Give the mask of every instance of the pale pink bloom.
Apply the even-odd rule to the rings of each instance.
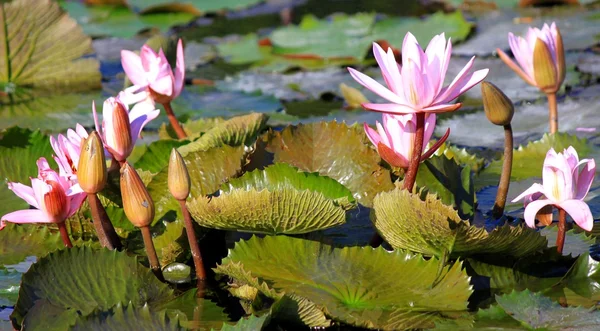
[[[121,62],[124,70],[130,80],[138,90],[148,90],[154,101],[163,104],[169,102],[180,94],[183,88],[185,72],[184,58],[182,40],[180,39],[177,46],[176,67],[174,73],[161,48],[158,54],[147,45],[143,46],[139,56],[132,51],[124,50],[121,51]]]
[[[154,103],[144,103],[138,107],[134,107],[130,112],[127,105],[120,100],[121,95],[109,98],[104,102],[102,110],[102,126],[99,125],[95,104],[93,103],[93,112],[96,129],[100,136],[107,151],[118,161],[123,161],[130,155],[135,143],[140,136],[143,128],[147,123],[157,117],[160,111],[154,108]],[[116,107],[121,107],[128,115],[128,123],[119,123],[115,112]],[[129,125],[130,139],[123,139],[121,133],[128,129],[120,125]]]
[[[525,37],[516,36],[512,33],[508,33],[508,39],[509,45],[518,65],[513,61],[501,50],[497,49],[498,54],[503,61],[523,79],[528,83],[541,89],[549,89],[554,91],[558,90],[564,79],[565,75],[564,52],[562,44],[562,38],[556,25],[554,22],[549,26],[545,23],[541,29],[529,27]],[[552,82],[552,86],[542,86],[545,82],[537,82],[535,77],[534,52],[537,40],[541,40],[546,47],[551,55],[554,73],[556,80]]]
[[[450,39],[446,42],[445,34],[436,35],[430,42],[427,48],[424,52],[414,37],[409,31],[405,36],[402,48],[402,67],[396,61],[392,49],[388,47],[387,54],[377,43],[373,43],[373,52],[388,88],[385,87],[373,79],[352,68],[348,68],[353,78],[362,85],[390,102],[381,104],[369,103],[361,104],[364,108],[374,111],[396,114],[406,114],[422,112],[447,112],[457,110],[462,105],[449,103],[485,78],[490,69],[483,69],[470,73],[475,57],[471,59],[448,86],[443,86],[448,66],[450,61],[452,48]]]
[[[393,167],[408,168],[411,157],[413,153],[414,144],[414,140],[416,136],[416,114],[398,115],[383,114],[383,125],[377,121],[376,123],[377,131],[371,128],[365,122],[364,129],[369,139],[377,149],[381,157]],[[425,121],[423,151],[432,136],[435,128],[436,118],[436,114],[427,114]]]
[[[556,153],[552,148],[546,155],[543,168],[543,184],[536,183],[512,201],[515,202],[524,198],[526,203],[524,217],[528,226],[534,227],[536,215],[544,206],[553,206],[565,210],[578,225],[586,231],[590,231],[593,226],[593,218],[589,207],[583,200],[589,191],[595,175],[595,162],[592,158],[579,161],[577,152],[572,146],[560,153]],[[579,171],[580,165],[584,165],[583,169]]]
[[[82,140],[88,137],[87,131],[78,123],[75,130],[68,128],[66,136],[59,134],[56,138],[52,136],[50,138],[50,143],[55,153],[54,158],[59,167],[59,174],[72,180],[76,180],[77,169],[81,150],[81,146]]]
[[[29,209],[12,212],[2,216],[0,223],[0,229],[4,228],[5,222],[20,223],[59,223],[64,221],[78,210],[86,197],[85,193],[66,193],[73,184],[69,179],[60,175],[50,168],[45,158],[41,158],[37,161],[38,171],[38,178],[31,178],[32,187],[17,183],[12,182],[8,183],[9,188],[18,196],[37,209]]]

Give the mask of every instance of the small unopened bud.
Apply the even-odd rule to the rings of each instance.
[[[122,198],[123,208],[127,217],[134,226],[138,227],[143,227],[148,226],[152,223],[155,214],[154,203],[144,184],[135,169],[126,162],[121,167],[120,187]]]
[[[556,66],[551,53],[545,42],[538,38],[535,44],[533,55],[533,60],[534,76],[537,86],[546,93],[553,93],[557,91],[560,85],[558,82],[558,75],[556,71]]]
[[[485,113],[489,121],[496,125],[503,126],[510,124],[511,121],[514,114],[514,107],[512,102],[500,89],[490,82],[485,81],[481,83],[481,88]]]
[[[112,127],[108,126],[105,130],[105,138],[107,141],[107,145],[110,146],[114,153],[112,153],[116,160],[120,162],[125,160],[132,152],[134,144],[131,134],[131,127],[129,115],[123,104],[120,102],[114,102],[114,109],[112,113]]]
[[[170,157],[168,169],[168,186],[171,193],[177,200],[186,200],[190,192],[190,180],[188,171],[185,162],[179,152],[173,147]]]
[[[107,180],[107,171],[103,145],[99,135],[95,130],[82,142],[81,152],[78,164],[78,171],[77,175],[79,184],[84,192],[94,194],[100,192],[106,184]]]
[[[565,54],[562,36],[558,27],[556,27],[556,35],[555,42],[557,62],[558,79],[557,86],[560,87],[564,80],[566,75]]]

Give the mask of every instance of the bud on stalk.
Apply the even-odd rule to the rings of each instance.
[[[171,194],[178,200],[186,200],[189,195],[190,191],[190,180],[187,168],[183,159],[179,152],[173,147],[170,157],[168,169],[168,186]]]
[[[503,126],[511,123],[514,113],[514,107],[512,102],[500,89],[490,82],[484,81],[481,84],[481,88],[485,114],[489,121],[496,125]]]
[[[126,215],[133,225],[137,227],[144,227],[149,226],[154,218],[155,211],[153,201],[148,192],[144,184],[136,171],[126,162],[121,166],[121,177],[120,184],[123,206]]]
[[[107,180],[107,171],[103,145],[99,135],[96,131],[94,131],[83,141],[78,166],[78,182],[84,192],[94,194],[100,192],[106,184]]]

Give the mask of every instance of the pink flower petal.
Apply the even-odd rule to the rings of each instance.
[[[377,94],[383,98],[395,103],[402,104],[403,102],[402,98],[397,95],[390,90],[379,83],[370,77],[352,68],[348,67],[348,69],[351,75],[358,83],[362,85],[366,88]]]
[[[172,76],[172,73],[169,73],[169,74],[159,77],[150,83],[150,88],[157,93],[163,95],[168,96],[172,96],[173,92],[173,88],[174,80]]]
[[[174,86],[173,97],[178,97],[183,89],[185,76],[185,65],[183,48],[181,39],[178,40],[176,59],[176,66],[174,76]]]
[[[82,192],[78,194],[72,195],[70,197],[69,205],[69,209],[68,213],[66,217],[70,217],[76,213],[79,209],[83,203],[87,196],[87,194]]]
[[[366,123],[365,122],[363,126],[367,136],[374,146],[377,148],[377,146],[381,140],[381,138],[377,131],[373,129]]]
[[[140,107],[136,109],[137,106],[144,103],[141,103],[133,107],[134,108],[130,114],[131,133],[134,143],[138,139],[144,126],[150,121],[154,119],[158,116],[160,112],[157,108],[149,111],[146,110],[149,108],[154,108],[153,105],[145,109]],[[140,111],[133,112],[138,109]],[[146,107],[145,105],[141,107]]]
[[[463,105],[460,103],[456,103],[454,104],[440,104],[433,106],[427,107],[422,109],[422,111],[430,113],[438,113],[449,112],[454,111],[460,108]]]
[[[362,107],[368,110],[379,112],[394,114],[401,114],[399,115],[415,113],[418,111],[412,108],[412,107],[400,104],[386,104],[366,103],[362,103]]]
[[[583,229],[587,231],[591,231],[593,227],[594,220],[589,207],[586,203],[580,200],[566,200],[557,205],[559,207],[565,210],[578,225]]]
[[[140,52],[141,64],[145,72],[149,72],[153,70],[152,66],[157,62],[159,56],[158,55],[151,47],[145,44],[146,45],[143,45]],[[141,85],[143,84],[138,84]]]
[[[391,66],[388,60],[387,54],[381,47],[378,43],[374,42],[373,45],[373,53],[382,73],[384,79],[389,88],[396,94],[398,94],[400,90],[401,82],[397,80],[399,78],[399,74],[395,59]]]
[[[0,229],[4,228],[5,224],[5,221],[21,224],[28,223],[51,223],[46,214],[40,210],[36,209],[29,209],[27,210],[20,210],[6,214],[6,215],[2,216],[0,224]]]
[[[594,158],[589,160],[585,159],[580,162],[585,164],[583,169],[577,176],[575,198],[581,200],[586,196],[589,191],[594,179],[596,167]]]
[[[436,104],[443,103],[447,103],[453,100],[470,89],[475,85],[482,81],[486,77],[489,72],[489,68],[478,70],[470,74],[466,74],[472,65],[474,57],[469,62],[457,76],[455,79],[441,95],[435,101]]]
[[[526,222],[527,225],[532,228],[535,228],[535,219],[538,212],[544,207],[548,205],[552,205],[551,201],[546,199],[543,199],[539,200],[533,201],[526,206],[524,214],[524,218]]]
[[[24,185],[20,183],[13,182],[9,182],[8,184],[8,188],[13,191],[13,193],[19,197],[24,200],[30,205],[36,208],[40,208],[34,194],[33,190],[31,187]]]
[[[126,50],[121,50],[121,63],[124,70],[130,81],[135,85],[147,85],[146,73],[142,65],[142,61],[140,57],[133,52]]]
[[[538,193],[544,194],[544,188],[541,184],[535,183],[529,188],[523,192],[518,196],[512,200],[513,203],[518,201],[528,196]]]

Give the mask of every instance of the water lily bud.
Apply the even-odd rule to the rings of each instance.
[[[504,126],[510,124],[511,121],[514,114],[514,107],[512,102],[500,89],[490,82],[484,81],[481,85],[485,114],[489,121],[496,125]]]
[[[112,120],[112,125],[106,125],[105,131],[105,137],[107,145],[111,147],[115,152],[113,155],[117,161],[123,161],[130,155],[132,150],[133,150],[134,144],[131,133],[131,125],[128,111],[121,102],[115,102],[111,120]]]
[[[185,200],[188,196],[190,192],[190,180],[188,171],[185,162],[179,152],[173,147],[170,157],[168,169],[168,186],[171,193],[177,200]]]
[[[141,179],[135,169],[125,162],[121,168],[120,186],[123,206],[125,213],[130,222],[137,227],[142,227],[149,226],[154,218],[155,212],[153,201]]]
[[[547,93],[552,93],[556,92],[559,86],[558,77],[555,64],[548,46],[542,40],[538,38],[535,44],[533,55],[533,59],[534,77],[536,82],[541,90]]]
[[[47,183],[51,188],[45,193],[43,197],[41,209],[45,211],[49,219],[53,222],[61,222],[65,220],[69,212],[69,205],[66,194],[64,189],[58,182],[54,181],[47,181]]]
[[[82,142],[81,152],[78,164],[78,171],[77,176],[79,184],[84,192],[94,194],[100,192],[106,184],[107,180],[107,171],[103,145],[99,135],[95,130]]]
[[[558,27],[556,27],[556,33],[555,44],[556,50],[558,78],[557,87],[561,86],[565,78],[566,74],[565,55],[563,42],[562,36]]]

